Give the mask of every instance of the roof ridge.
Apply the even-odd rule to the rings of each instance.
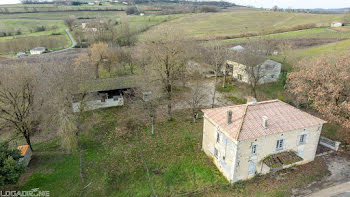
[[[245,108],[241,123],[240,124],[238,131],[238,133],[236,137],[237,142],[241,133],[242,128],[244,121],[244,120],[246,116],[249,105],[247,104]]]
[[[326,123],[328,122],[312,114],[306,112],[296,107],[295,107],[292,105],[288,103],[281,101],[282,103],[288,106],[292,107],[298,111],[308,116],[310,116],[314,118],[318,119],[325,122]]]

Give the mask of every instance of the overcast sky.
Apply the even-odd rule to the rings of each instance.
[[[350,0],[226,0],[232,2],[233,2],[240,5],[251,5],[257,7],[271,8],[275,5],[279,6],[277,7],[287,8],[291,7],[292,8],[346,8],[350,7]],[[18,0],[0,0],[0,4],[9,4],[17,3],[20,1]]]
[[[15,4],[21,2],[18,0],[0,0],[0,4]]]
[[[308,8],[306,9],[313,8],[346,8],[350,7],[350,0],[228,0],[228,1],[241,5],[251,5],[259,8],[261,7],[268,8],[272,8],[275,4],[279,7],[286,8],[290,7],[293,8]]]

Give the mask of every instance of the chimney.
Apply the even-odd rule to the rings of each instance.
[[[250,97],[246,97],[247,102],[248,106],[250,104],[256,104],[257,102],[256,98],[249,96]]]
[[[233,123],[232,122],[232,111],[230,111],[232,110],[228,111],[227,122],[229,124]]]
[[[262,125],[264,129],[267,129],[268,127],[268,117],[267,116],[263,116],[262,119]]]

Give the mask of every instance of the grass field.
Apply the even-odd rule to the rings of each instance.
[[[250,10],[241,11],[238,10],[230,12],[193,14],[161,25],[159,28],[163,28],[167,26],[176,26],[180,28],[188,35],[198,39],[206,39],[221,36],[225,36],[238,35],[246,33],[250,33],[269,32],[286,28],[292,28],[301,25],[315,24],[317,26],[328,26],[331,22],[342,19],[343,15],[329,14],[312,14],[298,13],[278,12]]]
[[[18,29],[20,29],[22,33],[19,35],[0,37],[0,41],[5,40],[13,39],[21,37],[34,36],[50,35],[54,33],[59,33],[64,34],[66,28],[62,20],[43,20],[23,19],[4,19],[0,21],[0,31],[3,30],[3,31],[10,30],[14,31]],[[48,30],[37,32],[35,32],[35,27],[45,26]]]
[[[348,40],[345,40],[328,44],[321,45],[303,49],[297,49],[290,52],[286,60],[287,67],[288,66],[294,65],[298,62],[303,59],[307,59],[316,58],[322,55],[340,55],[346,53],[350,51],[350,39],[346,39]],[[271,56],[270,58],[275,60],[277,61],[281,61],[283,57],[279,56]]]
[[[47,49],[54,50],[61,49],[70,46],[71,42],[67,35],[65,31],[66,27],[62,20],[46,20],[24,19],[4,19],[0,21],[0,32],[12,32],[11,36],[0,37],[0,53],[3,55],[8,55],[15,54],[21,51],[26,51],[32,48],[40,46],[46,47]],[[43,30],[37,31],[37,28],[43,27],[42,26],[46,28]],[[21,33],[17,36],[16,33],[19,29]]]
[[[319,39],[350,39],[350,31],[350,27],[344,27],[348,29],[349,29],[349,31],[336,31],[329,27],[319,27],[321,28],[316,28],[303,30],[287,32],[283,33],[272,34],[261,36],[261,37],[265,38],[274,39],[278,39],[282,40],[287,39],[308,39],[312,38]],[[250,40],[258,38],[257,36],[252,36],[254,37],[242,38],[230,39],[220,40],[219,42],[224,45],[242,43],[244,43]]]
[[[132,29],[139,29],[144,27],[149,26],[157,25],[161,23],[165,23],[169,21],[174,20],[181,17],[186,16],[186,14],[176,14],[172,15],[155,15],[137,16],[128,16],[128,18],[130,25]],[[119,16],[117,20],[121,20]]]
[[[121,4],[113,4],[105,2],[101,5],[89,5],[85,4],[77,6],[69,5],[46,4],[18,4],[4,5],[0,5],[0,8],[3,13],[9,14],[19,12],[51,12],[62,11],[66,11],[83,10],[81,9],[90,10],[96,10],[117,9],[125,9],[126,6]],[[4,10],[6,7],[6,11]]]
[[[32,161],[33,171],[28,180],[18,189],[27,190],[38,187],[42,190],[49,190],[52,196],[151,196],[152,192],[147,176],[144,164],[141,159],[141,153],[150,171],[150,178],[155,191],[160,196],[190,195],[197,192],[202,196],[211,196],[215,194],[242,196],[281,196],[288,195],[293,187],[305,185],[326,175],[327,171],[322,160],[317,160],[313,163],[282,172],[284,177],[282,181],[277,179],[273,176],[258,177],[252,180],[238,183],[233,186],[230,185],[216,168],[210,159],[201,151],[202,131],[203,122],[192,123],[190,114],[184,110],[174,114],[175,120],[170,122],[166,121],[157,122],[155,135],[151,135],[148,125],[139,130],[137,135],[123,127],[125,123],[124,108],[110,108],[112,109],[99,110],[89,116],[87,120],[90,124],[89,129],[82,138],[82,145],[85,149],[84,166],[84,171],[86,175],[86,180],[84,184],[81,183],[79,172],[79,157],[76,153],[70,154],[64,154],[60,148],[57,138],[35,145],[35,154]],[[81,192],[81,187],[90,184],[83,195]],[[154,172],[156,168],[160,169],[158,174]]]
[[[0,18],[3,19],[36,19],[41,20],[39,19],[50,20],[61,20],[65,17],[71,15],[73,15],[77,17],[77,18],[81,17],[82,18],[110,18],[122,15],[126,15],[124,11],[68,11],[66,12],[45,12],[31,13],[11,14],[0,14]]]

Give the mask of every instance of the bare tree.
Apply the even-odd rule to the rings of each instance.
[[[34,101],[35,97],[34,93],[35,83],[29,78],[21,75],[22,78],[16,78],[20,81],[16,84],[8,83],[3,80],[1,81],[0,90],[0,129],[8,128],[13,129],[16,133],[15,135],[21,134],[25,139],[27,143],[33,151],[31,140],[31,137],[37,129],[40,119],[40,117],[37,117],[35,113],[36,110]]]
[[[212,46],[208,47],[206,51],[207,54],[203,55],[206,60],[207,64],[209,64],[212,68],[214,72],[215,76],[214,81],[213,93],[212,102],[212,109],[215,105],[216,93],[217,89],[217,85],[218,81],[219,73],[221,73],[223,65],[224,66],[226,66],[226,63],[229,57],[227,49],[226,49],[220,45],[217,41],[213,42]],[[224,69],[225,71],[226,73],[226,69]]]
[[[198,115],[203,104],[203,101],[206,96],[205,91],[206,93],[205,87],[204,89],[203,83],[200,79],[196,79],[191,85],[191,90],[187,97],[186,102],[189,107],[190,107],[192,114],[193,122],[195,123],[198,117]]]
[[[151,76],[156,80],[159,81],[166,95],[168,112],[168,121],[172,120],[172,103],[174,98],[173,95],[173,89],[175,82],[181,79],[183,73],[182,68],[187,65],[188,59],[188,55],[187,51],[189,47],[186,43],[184,38],[181,33],[173,29],[163,29],[157,34],[158,38],[145,46],[144,47],[148,49],[148,56],[150,56],[151,62],[149,66],[155,75]]]
[[[241,69],[247,74],[248,78],[248,82],[251,89],[251,91],[254,97],[257,98],[257,87],[262,79],[265,77],[266,73],[265,74],[265,69],[263,63],[265,58],[261,56],[252,53],[248,51],[243,51],[245,52],[240,52],[238,56],[238,61],[241,65]]]
[[[273,6],[272,10],[275,12],[279,10],[278,6],[276,5],[274,6]]]
[[[108,47],[108,44],[101,42],[99,42],[94,44],[89,48],[89,52],[87,56],[83,55],[75,59],[75,64],[80,65],[82,66],[80,67],[86,67],[86,63],[87,64],[93,67],[95,71],[95,77],[96,79],[100,78],[100,73],[103,66],[107,67],[107,69],[110,73],[111,67],[111,65],[117,62],[119,60],[118,59],[113,50]]]
[[[74,30],[73,29],[74,24],[76,20],[76,17],[73,15],[72,15],[65,17],[64,20],[65,25],[69,28],[70,31]]]
[[[137,41],[136,32],[131,30],[128,19],[126,17],[122,17],[121,23],[118,27],[117,33],[118,32],[117,44],[120,46],[134,46]]]

